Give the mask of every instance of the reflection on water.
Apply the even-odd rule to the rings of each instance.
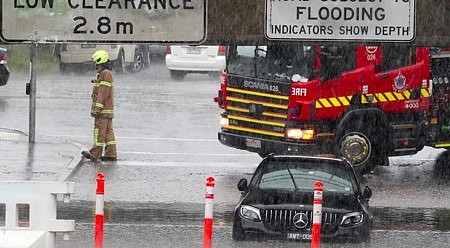
[[[374,229],[387,230],[416,230],[420,231],[431,230],[450,230],[450,223],[443,223],[446,221],[439,217],[442,214],[446,215],[450,214],[450,209],[403,208],[387,207],[380,207],[378,208],[372,208],[374,212]],[[443,229],[441,228],[447,226],[447,229]]]
[[[436,159],[434,167],[434,172],[433,170],[435,181],[436,179],[438,183],[443,184],[448,184],[450,181],[450,151],[448,150],[440,154],[440,156]]]
[[[158,203],[105,203],[105,221],[110,223],[123,224],[156,224],[203,225],[204,212],[204,205],[200,204],[188,203],[179,204],[175,203],[170,204]],[[435,231],[450,231],[450,209],[410,208],[373,207],[374,220],[373,225],[373,230],[400,230]],[[81,202],[80,201],[67,204],[58,204],[58,218],[73,219],[77,222],[92,223],[92,207],[96,204],[93,202]],[[214,211],[214,221],[215,225],[227,226],[231,227],[233,214],[234,206],[216,206],[222,210]]]
[[[6,111],[8,108],[8,102],[2,99],[0,99],[0,112],[6,112]]]
[[[35,144],[33,143],[29,143],[28,145],[28,149],[27,160],[24,176],[24,180],[27,181],[31,181],[33,176],[33,165],[35,158]]]

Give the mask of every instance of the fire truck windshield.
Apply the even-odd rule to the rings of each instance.
[[[292,76],[299,75],[302,80],[306,81],[312,77],[315,64],[315,48],[308,46],[279,45],[275,46],[230,46],[227,55],[227,72],[231,74],[235,74],[243,76],[253,77],[265,79],[285,81],[289,82],[292,80]]]

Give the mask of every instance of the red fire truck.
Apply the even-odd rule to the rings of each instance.
[[[366,173],[374,169],[376,165],[389,165],[388,156],[394,156],[415,154],[426,146],[450,149],[450,143],[450,53],[439,48],[395,46],[303,46],[288,44],[290,45],[246,46],[229,46],[227,53],[227,67],[223,74],[223,80],[215,100],[223,111],[220,122],[221,130],[218,134],[219,141],[224,145],[257,153],[264,157],[270,153],[312,155],[325,154],[345,158],[352,163],[357,172]]]

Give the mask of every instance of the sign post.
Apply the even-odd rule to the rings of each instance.
[[[36,113],[36,54],[37,46],[36,42],[31,44],[30,53],[30,80],[29,84],[26,85],[26,92],[29,96],[29,142],[30,144],[35,143],[35,135]]]
[[[352,1],[340,0],[324,0],[280,1],[266,0],[266,13],[265,34],[268,39],[297,40],[312,40],[373,41],[380,41],[407,42],[412,41],[415,37],[415,0],[395,0],[383,1],[379,0],[375,1],[357,0]]]

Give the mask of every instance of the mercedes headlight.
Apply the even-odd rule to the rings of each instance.
[[[358,225],[364,222],[364,214],[360,212],[352,212],[354,213],[349,213],[344,215],[342,220],[341,222],[341,226],[348,227]]]
[[[261,221],[260,210],[254,207],[244,205],[240,207],[240,214],[242,217],[252,221]]]

